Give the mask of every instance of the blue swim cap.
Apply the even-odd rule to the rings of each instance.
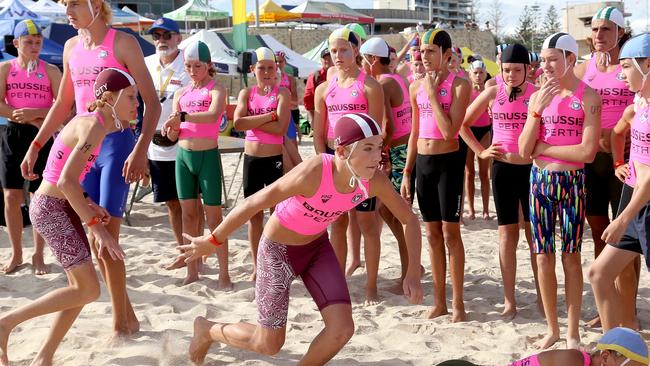
[[[618,327],[610,330],[599,340],[596,348],[599,350],[611,350],[619,353],[628,359],[639,362],[645,365],[650,364],[650,358],[648,352],[648,348],[642,337],[636,332],[630,329],[622,327]]]
[[[646,58],[650,57],[650,33],[643,33],[630,39],[623,45],[619,58],[619,59],[636,58]]]

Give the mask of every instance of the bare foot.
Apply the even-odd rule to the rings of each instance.
[[[127,325],[128,327],[129,332],[132,334],[139,332],[140,328],[140,324],[138,320],[136,319],[132,320],[130,320]]]
[[[553,334],[548,334],[540,340],[534,343],[534,346],[538,349],[542,350],[547,349],[554,344],[559,340],[559,334],[555,334],[551,333]]]
[[[451,318],[452,323],[464,322],[467,321],[467,314],[464,309],[461,309],[457,310],[453,310],[452,313],[452,320]]]
[[[404,294],[403,287],[403,280],[401,279],[399,279],[395,281],[395,284],[387,289],[386,290],[391,293],[397,295],[402,295]]]
[[[488,220],[492,220],[492,218],[489,214],[489,212],[484,212],[482,216],[483,216],[483,219],[487,221]]]
[[[218,285],[217,286],[218,290],[229,291],[233,290],[234,286],[229,276],[220,276],[218,281]]]
[[[471,220],[475,220],[475,213],[474,211],[470,211],[468,215],[468,218]]]
[[[47,266],[44,262],[43,256],[34,254],[32,257],[32,261],[33,273],[36,275],[43,275],[49,273],[49,266]]]
[[[9,335],[11,331],[9,330],[0,321],[0,366],[8,366],[9,364],[7,350],[8,341]]]
[[[378,294],[377,289],[376,287],[369,287],[369,285],[366,289],[366,294],[364,304],[364,306],[367,306],[378,305],[380,302]]]
[[[199,274],[193,275],[189,275],[188,273],[188,275],[183,282],[183,286],[197,281],[200,279],[198,275]]]
[[[164,267],[167,270],[172,270],[182,268],[187,266],[187,265],[182,257],[179,257],[176,259],[171,263]]]
[[[597,328],[601,327],[601,321],[599,316],[597,314],[596,317],[586,323],[587,327],[593,328]]]
[[[580,350],[581,345],[581,341],[579,337],[577,338],[571,338],[567,337],[566,346],[567,344],[567,349],[571,349]]]
[[[52,366],[53,364],[52,359],[50,358],[43,358],[39,356],[37,356],[30,364],[30,366]]]
[[[22,256],[18,257],[13,255],[12,256],[8,262],[2,267],[2,271],[6,274],[9,274],[13,272],[18,269],[18,267],[22,265],[23,261],[22,260]]]
[[[354,261],[350,263],[349,263],[346,269],[345,275],[346,277],[350,277],[356,270],[357,269],[361,267],[361,265],[359,261]]]
[[[438,308],[433,306],[425,318],[429,319],[434,319],[441,316],[447,315],[448,313],[446,306]]]
[[[126,330],[114,330],[112,335],[109,338],[107,342],[110,348],[118,348],[123,346],[129,338],[131,334],[129,330],[128,329]]]
[[[203,317],[201,316],[195,318],[193,326],[194,330],[193,336],[189,348],[189,355],[192,362],[198,365],[203,364],[205,358],[210,347],[213,342],[212,338],[210,336],[210,329],[214,323],[209,321]]]
[[[501,316],[502,319],[508,321],[514,319],[517,313],[516,307],[512,306],[506,306],[500,316]]]
[[[250,275],[249,280],[249,281],[254,282],[256,282],[256,270],[254,269],[252,274]]]

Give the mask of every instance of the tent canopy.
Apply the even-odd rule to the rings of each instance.
[[[129,25],[139,25],[139,15],[127,12],[115,7],[111,8],[112,14],[112,24]]]
[[[51,18],[54,22],[61,23],[67,23],[68,19],[66,13],[66,8],[62,5],[55,2],[51,0],[38,0],[37,2],[30,4],[29,9],[38,15],[47,17]]]
[[[315,62],[320,62],[321,56],[320,58],[321,53],[323,50],[328,48],[328,41],[326,38],[325,40],[315,47],[309,51],[303,54],[303,56]]]
[[[259,7],[259,18],[260,22],[267,22],[274,23],[301,18],[300,14],[293,13],[286,10],[276,4],[271,0],[267,0]],[[250,22],[255,22],[255,12],[250,12],[246,20]]]
[[[204,30],[200,30],[195,34],[187,38],[180,43],[179,48],[183,49],[193,42],[200,41],[204,42],[210,50],[211,55],[211,59],[219,73],[233,75],[237,75],[237,54],[231,46],[225,43],[221,37],[217,33]]]
[[[62,45],[63,45],[71,38],[77,35],[77,31],[69,24],[63,24],[53,23],[49,28],[44,30],[44,36]],[[155,46],[151,43],[144,39],[136,32],[128,28],[120,28],[114,27],[116,30],[125,32],[135,37],[138,42],[145,57],[155,53]]]
[[[156,21],[153,19],[151,19],[143,16],[130,9],[128,6],[124,6],[121,10],[125,12],[138,17],[138,20],[141,25],[150,25],[154,23]]]
[[[497,64],[493,61],[483,57],[483,61],[486,66],[488,73],[493,77],[500,73],[499,68]],[[466,46],[461,48],[463,55],[463,60],[462,67],[467,70],[469,69],[469,65],[467,62],[467,57],[476,53]]]
[[[290,10],[293,13],[302,14],[302,19],[308,19],[311,21],[317,19],[322,22],[329,22],[332,20],[339,20],[347,22],[368,23],[374,23],[375,19],[374,18],[356,11],[342,3],[325,2],[308,0],[306,2],[301,4]]]
[[[4,3],[5,7],[0,12],[0,23],[4,23],[11,24],[11,32],[13,32],[13,26],[20,21],[27,19],[33,20],[39,27],[44,28],[48,26],[51,22],[49,18],[40,16],[26,7],[21,0],[14,0],[9,3]]]
[[[163,14],[163,16],[177,21],[199,21],[223,19],[229,17],[229,13],[221,10],[210,7],[208,3],[204,0],[189,0],[186,4],[174,11]]]

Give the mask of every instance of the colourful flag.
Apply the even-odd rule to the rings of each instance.
[[[233,16],[233,46],[237,52],[242,52],[247,50],[247,31],[246,0],[232,0]]]

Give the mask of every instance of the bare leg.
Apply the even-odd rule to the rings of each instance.
[[[365,305],[376,305],[379,301],[379,297],[377,291],[377,281],[380,257],[380,249],[381,243],[380,239],[382,226],[383,222],[380,220],[376,211],[366,212],[357,211],[357,216],[359,225],[364,241],[364,253],[365,257],[367,278],[366,289],[366,294]]]
[[[171,228],[175,238],[178,245],[182,245],[184,243],[182,235],[182,211],[181,206],[179,200],[170,200],[165,203],[167,207],[169,217],[168,217]],[[181,268],[187,266],[183,259],[179,257],[171,263],[164,268],[170,270]]]
[[[621,307],[621,300],[615,286],[615,279],[638,255],[637,253],[620,249],[613,246],[607,245],[596,259],[589,269],[588,275],[591,283],[603,329],[604,332],[620,325],[622,317],[620,313]]]
[[[217,254],[219,266],[219,283],[218,288],[224,290],[231,290],[233,287],[229,274],[228,249],[227,239],[221,246],[217,247]],[[203,205],[207,219],[207,224],[210,232],[214,231],[223,219],[222,210],[221,206],[215,206]]]
[[[361,248],[361,231],[359,226],[358,217],[359,212],[354,209],[349,212],[349,223],[347,229],[347,241],[348,251],[351,255],[351,260],[346,269],[345,272],[346,277],[351,276],[357,269],[361,267],[360,246]]]
[[[636,314],[636,302],[638,286],[638,279],[635,267],[636,262],[640,261],[640,256],[636,256],[632,263],[628,264],[616,278],[616,287],[621,299],[621,313],[622,317],[621,322],[621,326],[638,330],[639,328],[639,323]]]
[[[507,319],[512,319],[516,314],[515,284],[516,282],[516,251],[519,238],[519,224],[511,224],[509,225],[498,225],[499,239],[499,258],[504,290],[504,309],[501,316]]]
[[[427,240],[429,244],[429,254],[431,262],[434,296],[434,304],[426,318],[432,319],[448,313],[446,302],[446,260],[445,247],[442,229],[442,222],[438,221],[436,222],[425,222],[425,228]]]
[[[539,341],[534,344],[538,349],[546,349],[559,340],[559,329],[557,309],[557,279],[555,273],[555,264],[556,260],[554,252],[549,254],[535,254],[539,272],[539,279],[540,287],[547,324],[547,334]]]
[[[332,223],[331,230],[331,243],[342,271],[344,273],[347,254],[347,249],[346,232],[348,225],[349,221],[348,214],[342,214],[336,221]]]
[[[66,272],[69,282],[67,287],[54,290],[30,303],[0,316],[0,362],[3,366],[8,365],[7,347],[9,335],[14,328],[25,321],[47,314],[61,312],[55,319],[49,335],[39,354],[40,357],[52,357],[58,345],[70,327],[83,305],[95,301],[100,295],[99,282],[91,261],[72,268]]]
[[[260,211],[250,218],[248,229],[248,234],[249,242],[251,246],[251,253],[252,257],[253,265],[252,273],[250,279],[251,281],[255,281],[257,269],[256,261],[259,242],[262,235],[263,229],[264,212]]]
[[[4,213],[8,234],[12,249],[12,254],[8,262],[3,265],[2,271],[8,274],[16,270],[23,262],[22,240],[23,222],[20,206],[24,201],[23,191],[18,189],[3,189],[4,195]]]
[[[490,219],[489,213],[490,185],[490,179],[489,174],[491,163],[491,159],[479,159],[478,163],[479,169],[479,176],[481,187],[481,193],[483,208],[483,219],[487,220]]]
[[[567,349],[579,349],[580,345],[579,323],[581,311],[583,284],[583,276],[581,264],[581,257],[580,253],[562,253],[562,260],[565,276],[565,291],[568,317],[567,344]]]
[[[460,233],[460,224],[447,222],[442,221],[442,229],[444,238],[448,251],[450,259],[450,274],[452,286],[452,322],[459,322],[466,321],[467,317],[464,306],[463,288],[464,286],[464,277],[465,255],[464,248]]]
[[[470,149],[468,149],[467,153],[465,169],[465,194],[467,199],[469,214],[469,219],[475,219],[475,210],[474,203],[475,187],[474,185],[475,181],[474,152]]]
[[[298,145],[298,141],[295,139],[286,139],[285,137],[284,147],[291,164],[293,168],[294,167],[302,162],[302,159],[299,152]]]
[[[398,248],[400,257],[401,269],[401,275],[399,283],[399,287],[401,290],[401,283],[405,276],[408,266],[408,256],[404,232],[402,224],[394,216],[384,205],[381,205],[379,209],[379,213],[390,229],[394,236],[398,244]]]
[[[105,250],[101,258],[97,256],[98,245],[94,239],[91,242],[91,247],[95,255],[98,259],[98,263],[103,277],[108,289],[111,299],[113,311],[113,323],[115,336],[122,336],[134,333],[139,330],[139,322],[132,307],[126,288],[126,273],[125,262],[120,260],[113,260]],[[122,221],[122,218],[111,217],[109,222],[105,227],[115,239],[119,241],[119,234]]]
[[[197,210],[197,199],[185,199],[180,201],[182,216],[182,223],[183,231],[189,235],[194,236],[198,236],[202,234],[198,227],[199,217],[203,213]],[[185,285],[199,280],[199,260],[195,260],[187,264],[187,275],[182,285]],[[189,241],[184,239],[185,244],[189,244]]]

